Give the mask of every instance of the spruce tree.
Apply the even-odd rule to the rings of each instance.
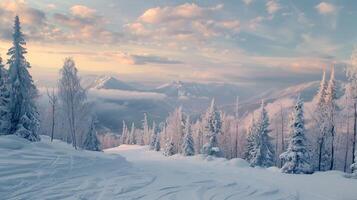
[[[38,132],[39,128],[39,114],[36,107],[35,103],[35,99],[38,95],[37,89],[33,82],[32,78],[27,69],[30,68],[30,64],[26,60],[24,56],[27,52],[26,48],[24,47],[26,44],[23,33],[21,31],[20,23],[18,15],[16,16],[15,19],[13,37],[13,46],[9,49],[7,54],[10,58],[7,63],[9,64],[9,72],[10,94],[10,124],[11,122],[9,133],[11,134],[15,134],[31,141],[39,141],[40,139]]]
[[[160,138],[159,133],[156,138],[155,143],[154,150],[156,151],[160,151],[161,147],[160,142]]]
[[[269,135],[270,130],[268,129],[269,125],[269,120],[267,112],[265,108],[265,105],[263,100],[262,102],[260,112],[258,120],[256,124],[256,134],[254,138],[253,147],[253,148],[250,154],[251,155],[250,164],[252,166],[268,167],[273,166],[274,162],[275,154],[273,146],[271,142],[271,138]]]
[[[184,156],[191,156],[195,154],[194,146],[194,142],[191,130],[190,121],[188,116],[186,121],[185,128],[185,134],[183,140],[182,148],[182,152]]]
[[[133,121],[130,132],[129,140],[128,144],[137,144],[137,138],[136,136],[135,125]]]
[[[164,156],[171,156],[175,154],[175,146],[172,140],[173,139],[167,139],[165,145],[164,154],[163,152]]]
[[[129,133],[128,129],[124,120],[123,120],[122,135],[121,133],[120,139],[120,143],[123,144],[130,144],[128,143],[129,137]]]
[[[305,131],[306,133],[304,122],[303,105],[303,101],[298,97],[291,119],[290,128],[291,134],[290,132],[291,137],[287,151],[281,154],[279,158],[283,160],[284,164],[280,170],[285,173],[298,174],[310,174],[313,172],[313,168],[310,156],[307,145],[307,140],[305,136]]]
[[[11,112],[10,114],[10,95],[8,82],[7,71],[2,63],[2,59],[0,56],[0,135],[5,134],[9,134]]]
[[[155,148],[157,137],[156,125],[154,121],[153,123],[153,126],[151,132],[149,147],[150,150],[155,150]]]
[[[211,105],[208,109],[204,117],[203,122],[205,124],[204,129],[204,133],[208,141],[201,149],[201,153],[205,155],[215,156],[217,157],[221,155],[221,152],[219,147],[218,146],[218,142],[217,138],[219,134],[221,134],[222,123],[220,114],[215,105],[215,103],[214,98],[211,103]]]
[[[254,145],[256,134],[256,126],[254,118],[254,116],[252,116],[251,121],[248,127],[247,132],[246,144],[245,146],[244,159],[246,159],[249,163],[252,157],[252,153],[254,149]]]
[[[95,121],[93,118],[91,121],[90,128],[86,136],[85,140],[83,144],[84,149],[92,151],[100,151],[100,142],[98,138],[97,137],[97,132],[95,126]]]

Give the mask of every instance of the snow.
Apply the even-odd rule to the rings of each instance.
[[[287,200],[291,199],[310,200],[354,200],[357,196],[357,179],[346,179],[342,172],[335,171],[316,173],[312,175],[294,175],[280,173],[277,168],[252,168],[242,159],[229,160],[211,157],[207,159],[199,155],[190,157],[176,155],[168,157],[163,156],[162,152],[148,151],[148,147],[132,145],[123,145],[119,147],[105,150],[105,152],[92,152],[81,150],[74,150],[70,145],[56,140],[52,144],[47,136],[43,136],[40,142],[31,143],[21,138],[14,136],[0,136],[0,193],[1,199],[15,200],[20,199],[36,200],[41,199],[126,199],[220,199],[259,200],[282,199]]]

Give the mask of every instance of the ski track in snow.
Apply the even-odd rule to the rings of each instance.
[[[248,168],[234,162],[221,159],[205,160],[198,156],[187,158],[180,156],[164,157],[161,153],[148,151],[147,147],[131,146],[124,145],[120,147],[106,150],[105,153],[84,151],[80,150],[76,151],[70,146],[60,141],[49,142],[48,137],[43,137],[43,141],[39,143],[30,143],[10,136],[0,137],[0,199],[13,200],[66,199],[91,200],[130,199],[150,200],[154,199],[161,200],[181,199],[186,200],[303,200],[356,200],[357,194],[356,188],[357,180],[343,178],[339,172],[312,175],[308,176],[286,175],[272,170]]]

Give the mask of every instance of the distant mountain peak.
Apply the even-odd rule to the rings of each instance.
[[[135,88],[134,88],[128,84],[120,80],[115,77],[111,76],[103,75],[104,76],[100,76],[94,80],[90,86],[90,88],[101,89],[106,89],[123,90],[135,90]]]

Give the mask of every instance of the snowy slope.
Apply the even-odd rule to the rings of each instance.
[[[80,150],[75,150],[69,145],[59,141],[50,142],[48,137],[42,135],[42,141],[37,143],[31,143],[15,136],[0,136],[0,199],[12,200],[65,199],[106,200],[117,199],[121,200],[138,199],[150,200],[155,199],[212,199],[265,200],[291,199],[310,200],[354,200],[357,196],[357,180],[344,178],[341,172],[317,173],[313,175],[288,175],[279,173],[275,168],[269,169],[256,169],[248,167],[245,161],[238,159],[229,161],[222,159],[205,160],[199,156],[188,158],[177,156],[166,158],[161,153],[147,151],[147,147],[125,145],[102,152],[91,152]]]
[[[56,140],[51,144],[48,137],[42,135],[42,141],[37,143],[31,143],[15,136],[0,136],[0,199],[14,200],[74,199],[125,199],[120,197],[126,193],[135,191],[148,183],[153,179],[150,176],[140,175],[140,172],[135,172],[127,161],[122,157],[117,155],[113,156],[107,155],[101,152],[75,151],[70,145]]]
[[[239,159],[235,159],[228,161],[224,159],[217,159],[207,160],[199,156],[189,157],[184,157],[176,155],[171,157],[165,157],[159,152],[147,151],[147,147],[132,146],[125,145],[115,148],[106,150],[106,153],[119,154],[125,157],[137,168],[141,171],[152,175],[155,177],[154,181],[144,189],[136,191],[131,198],[156,199],[215,199],[219,200],[224,199],[251,200],[276,200],[280,199],[287,200],[293,199],[306,200],[355,200],[357,196],[357,191],[354,189],[357,185],[357,180],[344,178],[341,172],[334,171],[322,173],[316,173],[312,175],[290,175],[279,173],[277,168],[264,169],[254,168],[250,168],[244,160]]]

